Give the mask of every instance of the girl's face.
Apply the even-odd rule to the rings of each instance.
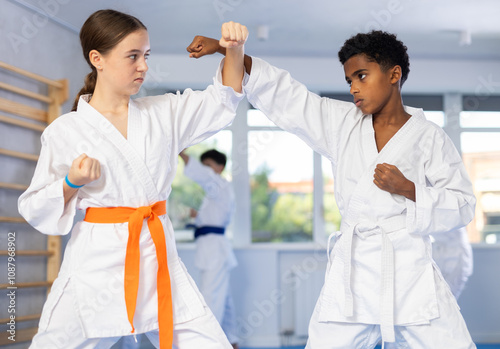
[[[129,96],[137,93],[140,89],[143,83],[148,69],[147,60],[150,53],[150,45],[148,33],[145,29],[140,29],[128,35],[106,55],[101,57],[98,81],[104,83],[106,88],[110,89],[116,93]]]

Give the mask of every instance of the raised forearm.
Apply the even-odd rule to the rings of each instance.
[[[251,56],[244,54],[244,66],[246,73],[250,75],[252,67],[252,60]],[[223,47],[219,45],[219,47],[217,50],[217,52],[225,56],[226,56],[226,48]],[[213,39],[211,40],[218,41],[214,39]]]
[[[244,54],[244,46],[238,46],[233,48],[226,48],[226,57],[223,69],[222,70],[222,81],[223,85],[227,86],[231,86],[236,92],[242,92],[242,84],[244,73],[244,66],[243,62]]]

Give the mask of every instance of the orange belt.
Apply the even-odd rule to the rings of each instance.
[[[125,260],[125,275],[124,279],[126,308],[129,321],[132,327],[132,334],[135,330],[133,320],[136,307],[139,282],[140,254],[140,235],[142,230],[143,220],[147,218],[148,227],[155,246],[158,264],[157,281],[159,334],[161,348],[172,348],[173,336],[173,318],[172,301],[170,279],[167,260],[167,252],[164,232],[162,224],[158,216],[166,214],[166,201],[160,201],[152,205],[137,208],[127,207],[91,207],[87,209],[84,221],[91,223],[128,223],[129,234]]]

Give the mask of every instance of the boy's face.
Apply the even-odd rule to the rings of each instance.
[[[218,174],[221,174],[224,168],[224,165],[218,164],[217,162],[210,158],[208,158],[204,160],[203,159],[202,164],[211,168]]]
[[[364,54],[360,54],[352,57],[345,62],[344,67],[345,77],[347,82],[350,86],[350,92],[354,98],[354,102],[359,109],[365,114],[375,114],[381,111],[388,102],[393,92],[393,84],[391,79],[393,69],[389,69],[385,72],[381,69],[380,65],[376,62],[368,60]]]

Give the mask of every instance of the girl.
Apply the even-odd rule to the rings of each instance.
[[[144,332],[156,348],[231,348],[217,321],[208,308],[177,254],[173,229],[166,212],[165,202],[170,192],[179,153],[182,149],[199,142],[225,127],[232,121],[239,100],[243,75],[243,49],[248,33],[246,27],[232,21],[222,26],[221,46],[227,47],[227,56],[211,86],[204,91],[194,91],[132,100],[130,96],[138,92],[145,78],[150,47],[146,27],[137,18],[112,10],[100,10],[91,15],[83,25],[80,35],[84,56],[92,71],[87,77],[75,103],[74,111],[58,118],[43,132],[41,153],[30,188],[19,197],[19,212],[33,227],[45,234],[63,235],[72,230],[60,271],[44,306],[37,334],[30,348],[109,348],[123,336]],[[72,227],[76,209],[86,210],[85,220]]]

